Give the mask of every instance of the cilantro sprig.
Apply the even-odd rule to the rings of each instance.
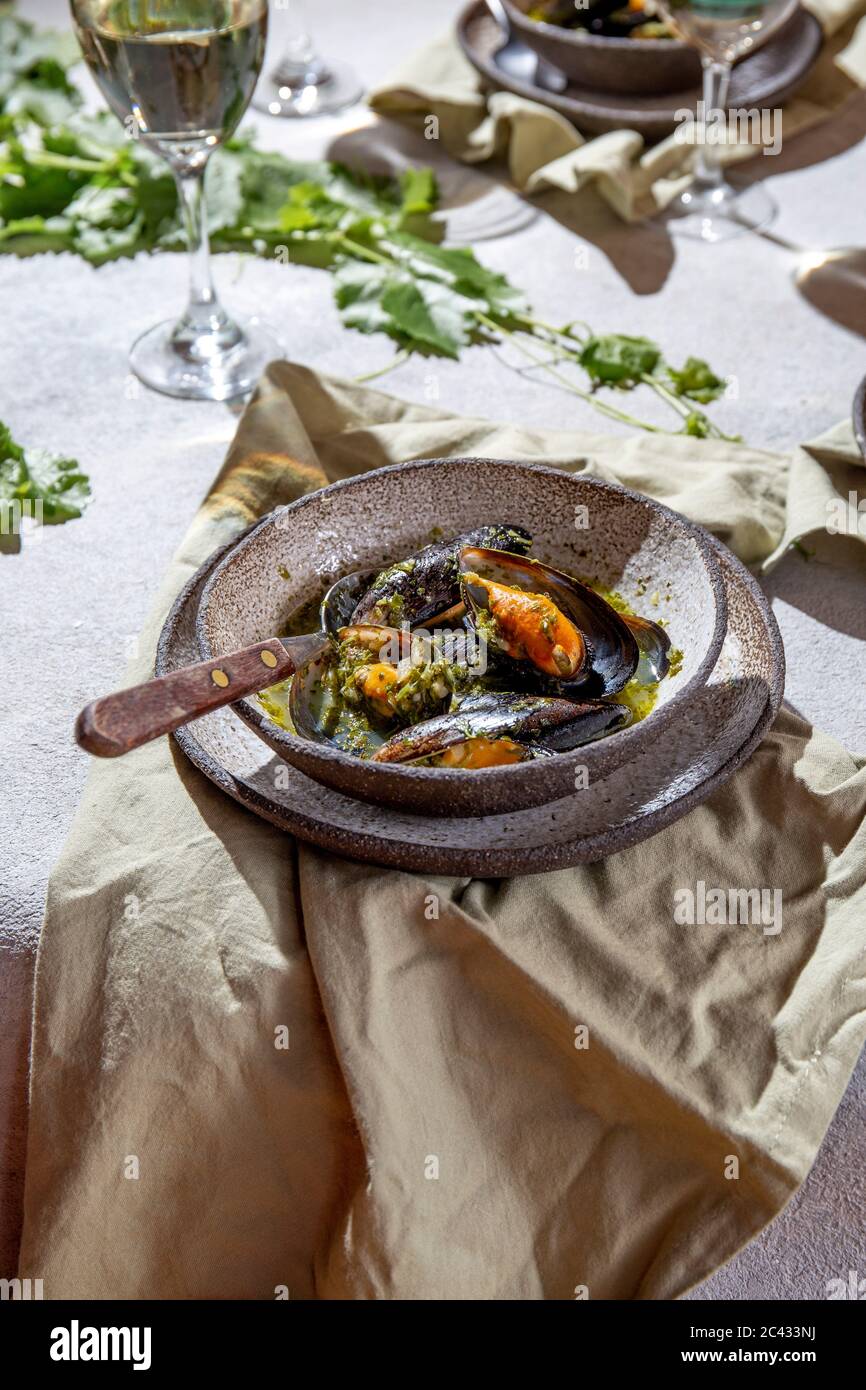
[[[13,439],[7,426],[0,422],[0,553],[18,553],[21,548],[21,521],[29,519],[42,525],[58,525],[80,517],[90,495],[89,479],[75,460],[59,456],[42,449],[26,448]]]

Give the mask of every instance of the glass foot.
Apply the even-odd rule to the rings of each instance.
[[[667,219],[671,233],[709,242],[725,241],[748,232],[764,228],[776,217],[777,205],[764,188],[757,184],[740,190],[725,182],[718,186],[706,187],[695,185],[685,191],[667,209]]]
[[[341,63],[324,62],[321,58],[314,58],[308,63],[286,63],[270,74],[263,74],[256,89],[252,104],[259,110],[271,115],[287,118],[308,117],[333,113],[357,102],[364,91],[361,84],[350,67]]]
[[[256,319],[246,320],[242,326],[227,318],[222,319],[216,332],[203,334],[185,330],[184,322],[166,321],[145,332],[133,345],[129,359],[131,369],[144,384],[158,392],[185,399],[229,400],[243,396],[253,389],[267,364],[283,354],[277,337]]]

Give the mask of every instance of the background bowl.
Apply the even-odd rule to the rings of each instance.
[[[633,94],[683,91],[701,84],[701,58],[694,48],[677,39],[645,40],[596,36],[583,29],[572,30],[529,19],[526,13],[535,0],[502,0],[515,34],[545,60],[565,73],[570,80],[581,87],[602,91]]]
[[[480,459],[422,460],[385,468],[332,485],[271,514],[224,557],[205,587],[196,624],[201,656],[211,658],[284,631],[289,615],[346,571],[384,566],[427,544],[435,527],[449,538],[493,520],[527,527],[534,538],[532,553],[550,564],[619,591],[642,616],[664,618],[673,644],[685,653],[679,675],[661,684],[658,704],[647,719],[606,739],[554,757],[475,772],[375,764],[292,735],[267,718],[253,697],[232,707],[285,760],[322,783],[355,797],[403,809],[450,816],[500,813],[549,802],[575,792],[577,768],[585,768],[590,789],[629,760],[651,756],[655,737],[679,718],[689,719],[689,699],[701,688],[715,665],[726,631],[726,601],[719,564],[709,537],[701,528],[650,499],[602,481],[528,463]]]

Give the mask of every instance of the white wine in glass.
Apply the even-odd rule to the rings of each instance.
[[[795,0],[653,0],[653,5],[682,39],[699,50],[703,71],[702,103],[705,121],[712,113],[726,112],[733,63],[761,46],[796,9]],[[724,178],[717,145],[710,143],[699,122],[694,182],[667,211],[675,218],[672,229],[713,243],[766,225],[775,217],[776,205],[766,190],[756,184],[739,192]]]
[[[138,377],[153,389],[184,398],[227,399],[244,394],[254,385],[267,362],[279,353],[279,342],[259,324],[242,325],[230,318],[218,301],[211,279],[203,180],[208,157],[216,146],[232,134],[248,105],[263,62],[268,16],[267,0],[71,0],[73,19],[85,61],[108,104],[130,134],[165,159],[174,174],[189,247],[190,295],[186,311],[179,321],[159,324],[140,337],[131,350],[130,365]]]

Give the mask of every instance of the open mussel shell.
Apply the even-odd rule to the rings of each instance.
[[[489,548],[466,546],[460,551],[459,564],[462,577],[462,590],[470,619],[477,623],[487,603],[484,588],[466,577],[474,574],[485,580],[533,594],[545,595],[580,633],[585,649],[578,669],[563,671],[569,692],[579,693],[580,697],[593,699],[614,694],[622,689],[637,669],[640,655],[639,644],[630,627],[620,614],[598,594],[572,577],[539,561]],[[552,679],[548,671],[544,678]]]
[[[324,678],[335,657],[335,647],[331,644],[323,644],[322,648],[297,670],[292,678],[288,702],[289,715],[297,735],[322,743],[336,743],[334,731],[339,721],[342,704],[332,696]],[[402,630],[368,624],[339,626],[332,635],[342,642],[350,642],[369,651],[371,660],[383,660],[393,664],[410,653],[412,636]]]
[[[506,738],[537,753],[565,752],[592,741],[627,724],[632,716],[626,707],[613,703],[587,702],[579,704],[557,698],[502,692],[490,692],[466,697],[455,710],[424,721],[399,732],[378,749],[373,758],[377,762],[410,763],[436,756],[457,745],[479,738],[493,739]]]
[[[461,603],[458,553],[467,545],[493,547],[503,552],[526,554],[533,539],[524,528],[499,523],[481,527],[449,541],[436,542],[374,575],[346,622],[357,623],[424,625],[437,618],[459,616],[451,610]]]
[[[669,636],[661,626],[647,619],[630,615],[621,615],[635,639],[640,652],[639,663],[635,673],[638,680],[644,684],[657,683],[667,675],[670,668],[670,658],[671,642]]]

